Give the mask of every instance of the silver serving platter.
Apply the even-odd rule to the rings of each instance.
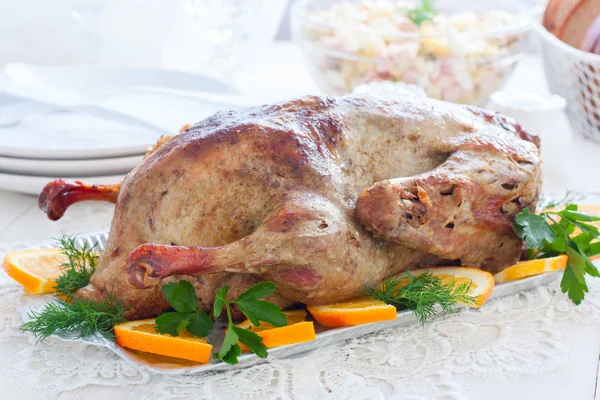
[[[209,371],[217,371],[237,369],[259,364],[269,361],[251,354],[244,354],[238,358],[238,364],[232,365],[224,363],[218,360],[212,360],[206,364],[196,364],[192,362],[181,364],[182,360],[171,359],[166,357],[138,353],[122,347],[113,342],[98,335],[85,339],[76,339],[70,336],[57,336],[63,340],[91,344],[106,347],[122,358],[146,370],[163,375],[184,375],[197,374]],[[269,349],[269,358],[280,359],[293,356],[331,344],[388,328],[399,328],[405,325],[413,324],[418,321],[411,311],[402,311],[397,313],[397,319],[393,320],[349,327],[344,327],[327,330],[317,333],[316,340],[308,342],[290,345]],[[548,283],[556,281],[560,278],[562,271],[555,272],[506,283],[495,286],[490,298],[495,299],[504,297]],[[18,312],[23,320],[27,322],[29,312],[41,310],[46,303],[55,297],[51,295],[29,295],[24,293],[19,300]],[[76,245],[81,246],[86,245],[95,246],[99,250],[103,250],[108,238],[108,232],[79,236]],[[212,342],[219,343],[218,336],[223,334],[223,326],[218,326],[213,331]],[[58,247],[55,243],[41,247]],[[213,351],[218,350],[216,346]]]

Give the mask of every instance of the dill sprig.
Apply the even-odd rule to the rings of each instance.
[[[550,196],[544,193],[541,194],[538,203],[538,210],[542,210],[570,204],[574,204],[584,199],[584,195],[581,193],[571,189],[567,189],[562,197]]]
[[[31,320],[22,325],[21,330],[32,333],[38,340],[42,340],[56,333],[71,336],[75,338],[87,338],[97,333],[109,339],[114,339],[113,326],[124,321],[125,307],[122,301],[111,294],[101,301],[89,298],[80,298],[75,293],[80,289],[88,285],[91,277],[95,271],[98,261],[98,254],[93,250],[96,245],[90,247],[86,244],[79,248],[75,244],[76,238],[67,235],[63,235],[57,239],[60,246],[60,251],[67,256],[68,261],[61,266],[61,274],[56,280],[55,290],[57,295],[61,297],[45,305],[43,310],[39,312],[31,311],[28,316]]]
[[[70,300],[79,289],[87,286],[96,268],[98,261],[98,254],[93,249],[95,245],[89,247],[85,244],[79,249],[75,243],[75,238],[64,234],[57,240],[60,246],[60,251],[67,256],[68,262],[61,265],[62,273],[56,280],[55,290],[58,295]]]
[[[427,272],[416,276],[409,271],[399,276],[386,278],[377,288],[365,287],[365,293],[369,296],[394,306],[399,310],[410,309],[423,324],[436,313],[436,305],[439,305],[444,312],[450,313],[454,311],[454,306],[460,304],[471,306],[476,304],[478,296],[470,296],[471,283],[467,282],[457,285],[455,281],[445,283],[438,277]]]
[[[85,298],[72,297],[72,303],[59,299],[45,305],[44,309],[39,312],[32,311],[28,315],[31,320],[22,325],[21,330],[32,333],[38,340],[43,340],[55,333],[67,335],[76,338],[87,338],[97,333],[108,339],[114,339],[113,326],[124,321],[125,308],[122,302],[110,294],[105,300],[101,301]]]

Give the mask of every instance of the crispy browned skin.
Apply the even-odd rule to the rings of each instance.
[[[38,205],[47,215],[50,220],[57,220],[61,218],[69,206],[80,201],[95,200],[101,201],[116,202],[120,189],[120,184],[108,185],[100,185],[88,183],[76,180],[69,180],[60,179],[47,183],[38,199]]]
[[[201,305],[210,309],[216,289],[225,284],[238,292],[260,280],[271,280],[277,284],[277,295],[271,299],[284,307],[294,302],[320,304],[344,300],[355,296],[366,285],[375,285],[388,275],[416,266],[459,262],[496,271],[518,260],[522,245],[511,229],[515,214],[525,207],[535,207],[540,187],[539,151],[533,139],[508,120],[476,109],[430,100],[395,101],[357,96],[341,97],[306,97],[274,105],[218,113],[168,141],[126,177],[122,185],[106,250],[90,283],[81,293],[100,297],[111,290],[129,303],[131,319],[156,315],[168,306],[160,290],[162,284],[185,277],[193,282]]]

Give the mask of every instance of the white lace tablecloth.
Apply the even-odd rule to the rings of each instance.
[[[576,307],[559,291],[557,282],[517,295],[489,302],[482,308],[435,319],[424,326],[418,324],[380,332],[322,348],[293,359],[273,360],[266,364],[240,370],[182,377],[167,377],[142,371],[103,348],[51,339],[38,343],[30,336],[19,332],[21,322],[16,310],[22,289],[0,270],[0,399],[104,399],[108,398],[163,399],[303,399],[314,398],[337,399],[504,399],[508,398],[573,399],[592,399],[595,392],[600,340],[600,279],[591,280],[590,293],[582,305]],[[9,244],[0,247],[0,252],[24,248],[32,244],[31,240],[10,243],[10,238],[25,233],[39,243],[64,231],[72,233],[107,229],[112,213],[112,205],[100,203],[76,204],[61,221],[53,223],[44,220],[32,197],[0,193],[0,206],[20,204],[23,209],[14,222],[4,214],[0,215],[0,242]]]
[[[557,282],[506,298],[488,302],[484,307],[437,318],[423,326],[416,324],[379,332],[325,347],[292,359],[272,360],[266,364],[240,370],[179,377],[162,376],[142,371],[104,348],[52,339],[37,343],[33,337],[21,333],[17,307],[22,289],[5,275],[0,275],[0,399],[78,398],[95,399],[132,397],[138,399],[230,399],[305,399],[309,398],[342,399],[503,399],[508,398],[593,399],[600,342],[600,280],[593,280],[585,302],[577,308],[559,291]],[[109,220],[111,207],[103,204],[79,205],[52,229],[54,233]],[[31,207],[21,218],[23,224],[38,212]],[[25,247],[28,243],[16,243],[1,249],[5,251]]]
[[[322,348],[293,359],[273,360],[266,364],[240,370],[182,377],[166,377],[141,371],[103,348],[51,339],[36,344],[33,338],[18,331],[21,321],[15,313],[21,289],[0,270],[0,399],[198,399],[376,399],[380,398],[403,399],[593,399],[595,395],[600,341],[600,279],[590,281],[590,293],[582,305],[575,307],[557,289],[557,283],[507,298],[488,302],[483,308],[436,319],[423,326],[416,325],[380,332]],[[33,197],[0,191],[0,253],[34,245],[66,232],[72,234],[108,230],[113,206],[103,203],[76,204],[59,222],[49,222],[37,208]],[[260,57],[261,64],[241,72],[249,92],[261,90],[280,97],[315,91],[297,53],[288,46],[281,46]],[[600,146],[576,137],[570,154],[565,153],[565,168],[545,177],[547,188],[600,189],[597,173],[600,168]],[[516,75],[511,87],[535,91],[544,85],[538,60],[532,59]]]

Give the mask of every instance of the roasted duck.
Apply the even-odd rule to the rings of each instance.
[[[221,111],[160,145],[117,186],[104,186],[59,180],[48,184],[39,198],[40,207],[53,219],[59,218],[71,203],[85,199],[115,201],[116,205],[109,241],[89,285],[77,294],[101,298],[112,292],[127,302],[130,319],[155,316],[169,306],[160,289],[161,285],[184,277],[193,283],[201,306],[209,310],[217,288],[229,284],[232,298],[260,280],[275,282],[278,291],[269,300],[286,307],[294,303],[317,304],[343,301],[359,294],[365,285],[374,286],[387,276],[418,266],[462,264],[497,271],[519,260],[523,244],[513,231],[514,216],[525,208],[535,208],[541,185],[538,140],[504,117],[475,108],[426,99],[391,99],[354,95],[343,97],[309,97],[237,111]]]

